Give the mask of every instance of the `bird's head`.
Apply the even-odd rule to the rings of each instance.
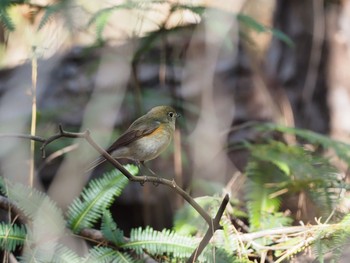
[[[174,108],[173,108],[169,106],[157,106],[153,108],[146,114],[148,115],[154,119],[155,119],[163,123],[171,123],[175,124],[177,118],[181,115],[177,113]]]

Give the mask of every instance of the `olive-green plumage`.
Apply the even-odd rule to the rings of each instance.
[[[130,126],[106,151],[115,158],[127,158],[139,162],[143,162],[151,160],[159,156],[167,147],[170,143],[174,133],[176,120],[179,116],[173,108],[169,106],[158,106],[153,108],[144,115],[134,121]],[[101,157],[95,161],[90,169],[95,167],[104,161],[105,161],[104,157]]]

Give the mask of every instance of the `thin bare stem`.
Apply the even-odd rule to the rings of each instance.
[[[187,261],[187,263],[190,263],[195,262],[198,257],[202,252],[204,249],[208,244],[210,240],[213,236],[216,230],[217,230],[221,227],[220,224],[220,220],[222,216],[229,201],[229,197],[228,194],[226,194],[221,204],[215,217],[211,222],[207,231],[196,250],[195,250]]]
[[[30,134],[35,137],[37,118],[36,120],[37,112],[37,102],[36,98],[37,94],[36,95],[37,85],[37,60],[35,52],[35,48],[33,48],[32,67],[32,87],[31,91],[32,101],[32,110],[31,115],[32,113],[31,124],[31,129]],[[35,148],[35,141],[31,140],[30,147],[30,158],[29,179],[29,184],[32,188],[34,184],[35,164],[34,160]]]

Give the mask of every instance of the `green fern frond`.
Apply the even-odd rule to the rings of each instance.
[[[317,238],[313,244],[313,251],[319,262],[324,262],[324,254],[331,254],[333,262],[338,262],[339,258],[343,252],[345,247],[349,246],[350,234],[350,226],[343,223],[349,219],[342,220],[339,224],[331,225],[327,228],[322,230],[315,234]]]
[[[66,5],[68,1],[66,0],[61,0],[51,5],[49,5],[45,7],[44,8],[45,11],[43,17],[42,17],[38,26],[38,31],[42,29],[50,20],[54,15],[59,13],[60,12],[64,11],[67,7]]]
[[[318,177],[323,178],[323,174],[336,173],[337,171],[326,159],[316,155],[300,146],[296,145],[288,145],[284,143],[276,141],[271,140],[268,144],[259,144],[255,145],[249,144],[247,145],[251,152],[252,156],[257,159],[263,161],[271,162],[284,172],[288,176],[292,176],[298,178],[313,178]]]
[[[157,231],[149,227],[145,229],[139,228],[131,230],[130,237],[130,241],[120,246],[123,248],[132,249],[139,255],[145,251],[153,255],[166,255],[170,256],[174,258],[182,259],[189,258],[199,241],[194,238],[181,236],[169,230]]]
[[[249,179],[247,182],[247,193],[246,195],[250,226],[252,230],[255,230],[267,228],[277,227],[290,224],[291,220],[287,217],[278,212],[280,205],[280,199],[277,197],[270,197],[276,190],[276,189],[267,185],[278,182],[279,178],[284,178],[283,172],[275,166],[263,161],[250,161],[247,166],[246,173]]]
[[[57,243],[56,240],[46,240],[40,243],[32,242],[31,238],[30,236],[28,240],[20,258],[20,262],[26,263],[29,262],[39,262],[62,263],[83,263],[82,259],[74,252],[66,247],[62,245]]]
[[[238,240],[235,235],[234,227],[230,219],[224,214],[221,220],[221,224],[223,228],[222,230],[217,230],[216,235],[220,237],[215,239],[217,244],[218,242],[218,246],[222,247],[223,248],[228,252],[234,253],[238,250],[240,245],[238,242]]]
[[[182,235],[204,235],[207,229],[207,224],[203,218],[189,204],[185,204],[182,208],[177,211],[174,218],[174,226],[173,228],[176,233]],[[217,197],[205,196],[195,198],[196,202],[206,211],[213,217],[214,217],[221,203],[221,198]]]
[[[17,246],[22,246],[26,240],[26,230],[24,226],[13,225],[2,223],[0,223],[0,247],[2,250],[13,251],[15,250]]]
[[[105,8],[95,13],[92,17],[88,23],[88,27],[95,23],[97,39],[98,41],[102,41],[102,35],[110,17],[115,11],[124,9],[131,10],[140,8],[140,4],[136,2],[130,1],[126,1],[128,2],[111,7]]]
[[[294,43],[291,39],[290,37],[289,37],[281,31],[276,29],[273,29],[262,24],[252,17],[241,13],[237,15],[237,20],[247,27],[252,29],[258,33],[270,33],[277,38],[282,41],[290,47],[294,47]]]
[[[122,244],[124,241],[124,234],[122,230],[118,228],[116,223],[115,222],[112,217],[112,215],[109,210],[105,210],[102,217],[101,230],[105,238],[110,241],[117,245]]]
[[[0,8],[0,20],[6,30],[7,29],[9,31],[14,31],[15,29],[15,25],[6,8]]]
[[[98,179],[92,180],[84,190],[79,198],[75,199],[68,209],[67,215],[69,228],[76,233],[80,231],[83,228],[91,227],[98,219],[100,219],[105,209],[109,207],[113,201],[115,197],[119,196],[126,185],[127,185],[128,179],[117,170],[114,170],[105,174],[102,178]],[[137,174],[137,166],[129,165],[124,167],[132,174]]]
[[[227,253],[224,249],[215,247],[211,245],[208,245],[204,250],[202,254],[198,257],[198,262],[213,263],[233,263],[244,262],[242,261],[237,261],[237,258],[232,253]]]
[[[62,211],[57,207],[56,203],[51,200],[46,194],[35,189],[19,184],[15,184],[9,181],[6,181],[6,186],[2,187],[2,191],[26,216],[32,220],[33,230],[45,235],[39,231],[50,231],[49,233],[47,232],[46,235],[50,234],[56,236],[61,235],[63,231],[65,226],[65,222]]]
[[[113,248],[103,247],[98,247],[96,246],[89,251],[89,255],[88,256],[84,261],[86,263],[93,263],[97,262],[102,263],[133,263],[137,262],[136,260],[132,258],[129,254],[125,252],[121,252],[117,250],[111,249]]]
[[[349,227],[350,229],[350,214],[348,214],[344,216],[340,223],[342,224],[340,225],[342,225],[348,229]]]
[[[250,167],[248,164],[250,177],[264,178],[265,182],[259,182],[257,188],[263,184],[270,185],[268,194],[271,195],[275,192],[284,189],[290,194],[293,193],[305,192],[321,209],[324,214],[328,214],[339,200],[339,192],[346,187],[345,183],[339,180],[336,168],[330,164],[329,160],[321,156],[298,145],[290,145],[272,140],[268,143],[255,145],[251,144],[247,144],[248,149],[250,149],[254,164]],[[253,169],[253,165],[259,165]]]
[[[342,160],[346,162],[350,165],[350,145],[330,138],[324,135],[313,132],[309,130],[293,128],[274,124],[266,124],[262,125],[258,125],[256,128],[263,131],[277,131],[282,133],[291,134],[295,135],[305,140],[314,145],[319,145],[326,149],[333,149],[338,157]]]
[[[131,230],[130,239],[127,243],[120,245],[121,248],[133,250],[138,255],[145,253],[149,254],[155,257],[167,257],[167,261],[172,262],[183,261],[188,258],[189,258],[198,245],[200,240],[194,237],[184,236],[178,234],[169,230],[165,229],[162,231],[157,231],[149,227],[145,229],[139,228]],[[209,263],[213,262],[235,262],[236,259],[232,253],[232,251],[228,253],[228,252],[221,248],[219,248],[209,244],[198,258],[198,262],[205,262]]]
[[[62,245],[58,245],[55,252],[55,256],[53,259],[52,263],[83,263],[82,258],[81,258],[73,251],[66,247]]]

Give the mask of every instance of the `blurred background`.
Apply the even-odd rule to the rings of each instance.
[[[350,122],[350,36],[350,1],[314,0],[310,1],[294,0],[276,1],[270,0],[194,1],[130,1],[104,0],[98,1],[62,0],[12,1],[1,1],[0,52],[0,133],[30,134],[33,108],[33,97],[36,98],[36,134],[46,138],[57,132],[59,123],[68,131],[83,131],[88,129],[101,146],[106,147],[126,129],[132,121],[156,105],[172,105],[181,113],[173,143],[166,153],[147,165],[160,176],[172,179],[194,196],[219,195],[225,190],[239,199],[242,194],[241,189],[244,179],[243,174],[249,155],[245,149],[227,150],[227,145],[248,141],[253,143],[262,139],[262,135],[249,127],[251,123],[270,122],[314,131],[345,142],[349,142]],[[79,193],[90,177],[96,177],[111,168],[107,165],[99,167],[91,174],[86,174],[84,167],[98,155],[83,139],[62,139],[49,146],[46,151],[47,159],[41,159],[40,144],[35,147],[35,185],[46,192],[64,209]],[[157,229],[171,227],[174,212],[183,205],[183,200],[163,186],[130,184],[113,207],[117,223],[127,231],[133,227],[150,225]],[[2,175],[27,184],[31,156],[29,141],[13,138],[0,141],[0,166]],[[313,213],[307,213],[300,218],[311,220]],[[344,174],[348,168],[339,163]]]

